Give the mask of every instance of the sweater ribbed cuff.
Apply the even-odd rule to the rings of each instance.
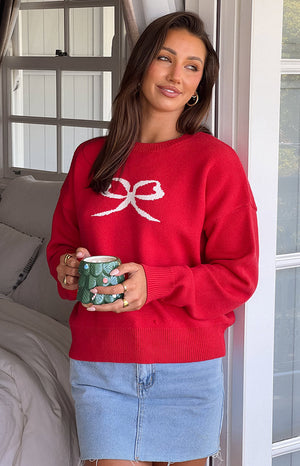
[[[175,277],[176,276],[175,271],[176,267],[162,267],[150,266],[142,264],[146,275],[147,283],[147,299],[146,304],[154,300],[160,299],[165,297],[169,295],[173,290],[176,282]]]

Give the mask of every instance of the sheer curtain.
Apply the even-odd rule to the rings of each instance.
[[[13,31],[18,14],[20,4],[22,0],[0,0],[0,64],[2,61],[3,57],[7,51],[7,47]]]
[[[150,22],[156,18],[175,11],[184,11],[184,0],[122,0],[122,4],[125,23],[130,46],[133,46],[141,33]]]

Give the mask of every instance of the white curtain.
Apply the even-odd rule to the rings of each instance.
[[[184,0],[122,0],[123,10],[126,28],[130,45],[132,48],[139,36],[150,22],[159,17],[174,11],[184,11]]]

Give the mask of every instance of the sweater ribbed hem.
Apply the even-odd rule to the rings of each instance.
[[[147,328],[114,328],[88,329],[85,336],[85,329],[77,327],[72,328],[73,341],[77,343],[72,345],[70,351],[70,358],[87,361],[148,364],[155,363],[180,363],[200,361],[223,357],[225,353],[224,328],[209,327],[201,328],[177,328],[173,329]]]

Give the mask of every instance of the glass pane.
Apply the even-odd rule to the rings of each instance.
[[[276,292],[275,332],[274,367],[274,387],[273,410],[273,442],[276,442],[300,435],[300,268],[288,269],[277,271]]]
[[[110,121],[112,99],[112,87],[111,72],[71,72],[62,72],[62,116],[65,118]]]
[[[277,254],[292,253],[300,251],[300,190],[300,179],[299,175],[300,165],[300,75],[283,75],[281,83],[280,135],[279,158],[278,210]]]
[[[106,129],[91,128],[75,127],[62,127],[62,171],[66,174],[69,170],[70,164],[74,153],[78,145],[87,140],[91,139],[95,137],[102,136],[106,135],[107,131]]]
[[[57,167],[56,126],[16,123],[12,123],[12,165],[16,167],[52,171],[56,171]]]
[[[274,458],[273,457],[272,466],[299,466],[300,464],[300,452],[296,452],[296,453],[285,455],[278,457]]]
[[[70,9],[70,56],[111,56],[112,52],[112,41],[115,33],[114,24],[114,7],[98,7],[94,8],[74,8]]]
[[[12,70],[11,74],[12,84],[11,106],[13,115],[37,116],[44,117],[56,117],[56,75],[55,71],[41,70]]]
[[[64,50],[64,22],[63,9],[40,9],[38,10],[21,10],[19,16],[19,28],[20,32],[19,51],[18,55],[25,56],[55,56],[56,49]]]
[[[283,58],[300,59],[300,25],[299,21],[300,15],[300,4],[299,0],[284,0],[283,28],[282,56]]]

